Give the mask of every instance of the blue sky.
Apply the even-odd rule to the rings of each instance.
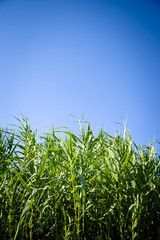
[[[0,107],[1,111],[0,118],[1,126],[14,122],[12,115],[19,117],[23,114],[28,117],[33,129],[38,128],[39,132],[48,131],[52,126],[52,122],[55,127],[60,127],[69,124],[72,129],[75,119],[69,115],[72,114],[81,119],[83,113],[85,119],[91,123],[92,127],[96,129],[95,123],[100,130],[102,124],[105,131],[113,135],[116,129],[121,131],[121,127],[114,122],[122,122],[122,115],[127,121],[127,126],[130,130],[133,140],[138,144],[147,144],[155,135],[156,140],[160,140],[160,126],[159,122],[160,114],[160,26],[160,1],[156,0],[125,0],[91,0],[78,0],[72,1],[56,0],[29,0],[25,1],[17,0],[0,0],[0,78],[1,84]]]

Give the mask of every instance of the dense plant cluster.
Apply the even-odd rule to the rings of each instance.
[[[36,132],[32,132],[27,119],[22,118],[17,129],[13,132],[3,128],[0,129],[0,239],[7,240],[74,240],[102,240],[137,239],[144,240],[155,239],[160,239],[160,156],[156,152],[153,145],[138,148],[132,141],[128,131],[124,130],[124,136],[119,135],[113,138],[101,129],[100,133],[95,137],[88,123],[86,131],[79,120],[80,130],[80,134],[74,134],[68,130],[63,132],[63,136],[59,137],[58,133],[53,129],[50,133],[42,135],[38,142]]]

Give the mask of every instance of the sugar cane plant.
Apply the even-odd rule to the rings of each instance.
[[[63,131],[63,136],[59,137],[59,130],[52,129],[51,133],[43,134],[37,141],[37,133],[32,131],[27,118],[22,118],[14,131],[8,129],[0,128],[0,239],[7,240],[45,240],[49,239],[57,240],[61,239],[68,240],[100,240],[104,239],[123,240],[127,239],[138,240],[160,239],[160,155],[156,152],[153,144],[146,146],[138,147],[132,142],[130,133],[124,127],[124,135],[111,136],[102,130],[95,137],[88,122],[86,129],[79,120],[80,131],[77,135],[67,129]]]

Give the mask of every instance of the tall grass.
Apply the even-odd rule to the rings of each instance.
[[[94,136],[89,123],[86,129],[79,122],[80,130],[79,134],[74,134],[68,130],[63,132],[64,136],[60,138],[58,134],[53,128],[50,133],[42,135],[39,141],[36,140],[37,135],[31,129],[27,119],[23,118],[19,122],[18,128],[14,131],[1,128],[0,131],[0,239],[7,240],[44,240],[51,239],[78,240],[106,239],[111,240],[136,239],[147,240],[152,239],[156,240],[160,239],[160,155],[155,152],[154,145],[144,146],[139,148],[132,141],[129,133],[125,128],[123,136],[119,135],[112,137],[102,130],[101,130],[97,136]]]

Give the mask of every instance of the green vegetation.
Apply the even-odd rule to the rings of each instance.
[[[125,128],[123,138],[119,133],[117,137],[112,137],[102,130],[95,137],[92,132],[90,125],[88,123],[86,131],[79,120],[80,130],[80,134],[74,134],[68,130],[64,131],[61,138],[54,129],[50,133],[41,135],[39,142],[36,138],[36,132],[33,133],[26,117],[19,121],[19,125],[15,131],[8,130],[3,128],[0,129],[0,239],[7,240],[57,240],[62,239],[67,240],[99,240],[106,239],[121,240],[125,239],[156,240],[160,239],[160,156],[156,152],[153,145],[138,148],[132,141],[129,133]]]

